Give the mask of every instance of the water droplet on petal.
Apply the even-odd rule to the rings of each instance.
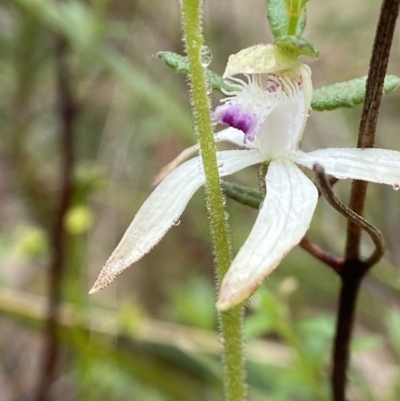
[[[211,64],[212,60],[212,53],[209,47],[205,45],[204,44],[201,48],[201,63],[204,68],[206,68]]]
[[[179,226],[180,222],[179,218],[178,220],[175,220],[173,224],[175,226]]]
[[[396,183],[394,184],[393,184],[392,188],[397,191],[398,190],[400,189],[400,184]]]

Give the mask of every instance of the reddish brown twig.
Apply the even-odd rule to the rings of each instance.
[[[346,261],[340,274],[342,283],[339,299],[339,304],[333,352],[333,366],[331,378],[333,401],[346,401],[347,372],[350,355],[350,345],[357,298],[362,279],[375,260],[370,260],[368,264],[360,258],[360,248],[362,228],[349,220],[347,233],[346,252]],[[376,128],[382,92],[396,21],[399,11],[400,0],[384,0],[382,6],[374,42],[367,81],[366,96],[359,128],[358,147],[364,148],[374,146]],[[367,182],[359,181],[353,181],[349,206],[359,217],[363,215],[365,201],[367,189]]]
[[[66,58],[67,45],[64,39],[58,38],[55,47],[57,73],[58,105],[61,123],[60,141],[61,147],[60,151],[61,159],[61,181],[58,206],[56,211],[53,229],[51,235],[51,249],[52,255],[49,270],[49,297],[47,321],[45,328],[45,342],[42,363],[35,401],[47,401],[51,399],[50,392],[56,376],[57,363],[59,354],[58,331],[58,319],[64,273],[66,268],[66,244],[67,234],[64,227],[64,220],[70,204],[73,193],[74,145],[74,124],[77,112],[70,87],[70,73]]]
[[[318,183],[319,189],[331,206],[341,214],[349,221],[358,226],[369,234],[375,246],[373,253],[365,260],[365,264],[369,267],[378,262],[383,256],[385,248],[385,242],[382,233],[374,226],[362,217],[346,206],[335,196],[331,185],[326,175],[322,166],[316,163],[313,167]],[[339,268],[338,272],[341,272]]]
[[[344,262],[344,258],[333,254],[324,250],[320,246],[313,242],[306,236],[304,236],[299,245],[305,250],[317,259],[329,266],[337,273],[339,274]]]

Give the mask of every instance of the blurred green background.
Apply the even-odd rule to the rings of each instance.
[[[194,143],[185,77],[174,72],[152,55],[163,49],[183,54],[178,2],[111,0],[74,1],[28,0],[3,0],[0,4],[0,234],[0,401],[29,400],[36,391],[43,345],[42,331],[45,323],[51,228],[60,188],[60,132],[63,126],[58,111],[56,42],[67,40],[63,56],[69,67],[68,85],[74,99],[76,116],[73,128],[75,139],[74,196],[64,222],[68,235],[65,276],[63,280],[60,349],[56,380],[50,391],[54,400],[142,400],[157,401],[222,399],[219,345],[216,329],[213,264],[202,190],[192,199],[178,226],[173,228],[157,247],[102,292],[89,297],[86,292],[151,188],[151,182],[158,171],[186,147]],[[329,400],[330,353],[339,281],[335,275],[301,249],[294,249],[267,281],[248,306],[247,343],[249,388],[251,400]],[[387,254],[364,283],[357,316],[349,393],[352,400],[380,400],[395,401],[400,399],[400,245],[400,193],[389,187],[370,185],[366,217],[386,234]],[[315,87],[366,75],[380,4],[378,0],[313,0],[308,4],[308,23],[304,36],[320,49],[320,58],[310,62]],[[265,16],[265,1],[218,0],[205,2],[204,35],[214,57],[210,68],[221,74],[229,55],[256,43],[272,41]],[[360,107],[355,109],[311,114],[302,145],[304,151],[324,147],[355,147]],[[345,239],[345,221],[321,199],[309,233],[319,245],[341,255]],[[376,146],[400,150],[399,128],[400,90],[382,99]],[[243,243],[255,219],[256,211],[228,200],[235,250]],[[397,28],[388,73],[400,75],[400,36]],[[249,169],[234,176],[236,182],[257,187],[257,170]],[[351,182],[341,181],[335,187],[341,200],[347,202]],[[365,238],[365,255],[371,251],[371,243]]]

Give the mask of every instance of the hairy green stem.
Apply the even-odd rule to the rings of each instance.
[[[212,242],[214,249],[218,282],[220,282],[231,265],[231,244],[229,226],[226,219],[224,195],[221,186],[218,168],[216,146],[214,139],[210,108],[210,102],[208,94],[209,84],[207,83],[205,71],[201,61],[201,52],[204,42],[201,26],[202,5],[201,0],[181,0],[183,33],[188,59],[193,113],[196,133],[198,137],[206,181],[206,198]],[[243,320],[243,308],[239,306],[229,311],[220,314],[221,329],[224,348],[223,356],[224,366],[224,380],[225,400],[230,401],[244,401],[246,394],[242,332]]]

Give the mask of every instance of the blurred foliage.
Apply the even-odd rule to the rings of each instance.
[[[68,269],[62,299],[76,308],[66,314],[61,337],[63,353],[59,368],[60,377],[53,389],[57,399],[108,400],[215,400],[221,398],[219,353],[215,334],[214,281],[202,193],[196,195],[179,223],[153,251],[103,292],[89,299],[86,294],[94,278],[143,200],[147,197],[153,176],[182,150],[194,142],[184,77],[168,70],[152,56],[164,48],[183,54],[177,3],[166,2],[127,1],[93,0],[89,1],[15,0],[0,3],[0,133],[0,193],[2,198],[0,236],[0,301],[2,342],[0,348],[0,400],[26,399],[34,389],[41,349],[40,336],[45,309],[29,298],[33,293],[45,297],[50,238],[49,231],[59,193],[60,129],[56,83],[55,40],[60,37],[67,39],[72,91],[79,115],[74,127],[76,156],[73,201],[65,223],[68,228]],[[252,400],[329,400],[328,380],[329,360],[338,283],[332,272],[296,248],[268,280],[248,308],[248,372]],[[397,191],[370,185],[366,216],[384,232],[388,245],[387,258],[374,269],[361,294],[351,375],[351,400],[396,400],[400,398],[400,337],[399,308],[400,290],[398,233],[400,202]],[[320,49],[320,58],[310,61],[316,88],[365,75],[380,1],[324,1],[307,3],[307,38]],[[222,73],[228,56],[251,44],[274,41],[268,33],[264,1],[249,6],[238,0],[205,3],[205,34],[213,55],[212,70]],[[355,146],[359,111],[355,109],[312,114],[302,145],[305,150],[331,146]],[[346,223],[321,200],[309,234],[319,245],[336,253],[342,253]],[[400,98],[397,92],[383,100],[376,146],[398,149],[398,114]],[[235,251],[243,242],[254,220],[255,210],[228,200],[228,209],[232,222]],[[256,188],[258,175],[250,169],[235,176],[237,183]],[[400,43],[396,37],[389,72],[399,75]],[[8,288],[18,289],[29,300],[17,309],[21,297],[2,298]],[[340,198],[346,202],[350,184],[342,181],[334,187]],[[203,339],[200,352],[193,343],[196,337]]]
[[[211,330],[215,329],[216,325],[216,320],[217,314],[214,305],[215,298],[214,291],[209,281],[200,276],[191,276],[185,283],[185,285],[177,285],[172,288],[170,292],[169,300],[165,308],[168,319],[182,323],[187,325],[201,328]]]

